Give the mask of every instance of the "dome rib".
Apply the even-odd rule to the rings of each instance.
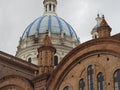
[[[72,37],[72,33],[70,27],[70,26],[65,20],[61,18],[67,26],[67,27],[70,32],[70,36]]]
[[[61,33],[63,29],[62,30],[62,25],[58,17],[56,16],[55,16],[58,22],[60,30]]]
[[[38,18],[31,23],[27,33],[27,35],[31,35],[29,34],[31,29],[31,28],[33,25],[39,18]],[[37,31],[37,30],[36,29],[36,31]]]
[[[51,15],[49,15],[48,20],[48,31],[49,29],[51,33],[51,22],[52,24],[51,19]]]
[[[31,24],[25,29],[25,30],[22,35],[21,39],[23,39],[25,35],[25,34],[30,26]]]
[[[57,16],[49,15],[45,15],[43,16],[38,18],[31,23],[25,30],[22,35],[21,40],[23,40],[26,36],[30,36],[35,34],[36,32],[41,33],[45,33],[47,29],[48,30],[52,33],[50,34],[61,34],[62,31],[64,31],[64,33],[68,36],[73,37],[77,40],[79,41],[79,40],[76,33],[73,28],[72,28],[70,24],[69,24],[63,19]]]
[[[39,28],[40,30],[42,20],[46,17],[44,16],[42,16],[38,23],[37,28],[38,33],[39,32]]]
[[[78,38],[76,33],[74,29],[70,26],[75,35],[75,36],[77,40],[78,42],[79,40],[79,38]]]

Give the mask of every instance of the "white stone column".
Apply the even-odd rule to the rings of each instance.
[[[51,5],[51,11],[53,12],[54,9],[52,8],[54,8],[52,3]]]
[[[47,13],[49,10],[49,4],[47,4]]]

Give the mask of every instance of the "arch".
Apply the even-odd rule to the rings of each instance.
[[[59,89],[60,86],[65,77],[70,70],[76,66],[74,65],[76,65],[80,62],[86,58],[87,58],[93,55],[98,54],[102,52],[103,53],[105,53],[113,55],[117,57],[120,57],[120,41],[112,39],[113,38],[103,38],[105,39],[101,38],[103,39],[97,39],[86,42],[80,45],[74,49],[69,53],[67,54],[56,68],[53,73],[55,73],[51,75],[48,81],[48,90],[54,90]]]
[[[63,90],[71,90],[70,86],[66,86]]]
[[[89,65],[87,69],[88,82],[88,90],[94,90],[94,69],[93,65]]]
[[[32,61],[31,57],[29,57],[28,60],[29,63],[33,62]]]
[[[80,79],[79,84],[79,90],[85,90],[85,81],[82,77],[82,79]]]
[[[50,2],[49,7],[49,11],[53,10],[52,9],[52,4]]]
[[[105,90],[105,85],[104,76],[102,72],[99,72],[97,76],[97,78],[98,90]]]
[[[11,86],[15,86],[24,90],[33,90],[33,87],[29,80],[26,79],[26,78],[19,76],[15,76],[12,75],[4,77],[0,80],[0,90],[4,88],[4,87]]]
[[[14,85],[10,85],[0,88],[0,90],[24,90],[24,89],[18,86]]]
[[[34,55],[30,54],[26,56],[26,58],[27,62],[32,62],[32,56]]]
[[[114,90],[119,90],[120,88],[120,69],[119,69],[115,71],[114,76]]]
[[[93,39],[97,39],[99,37],[97,32],[94,32],[93,37]]]
[[[26,60],[27,59],[33,55],[34,54],[29,54],[26,56]]]

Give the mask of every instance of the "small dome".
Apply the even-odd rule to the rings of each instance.
[[[71,26],[72,25],[70,25],[63,19],[57,16],[53,15],[45,15],[43,16],[38,18],[29,25],[24,32],[21,38],[22,40],[27,36],[35,35],[36,32],[41,33],[45,33],[47,29],[48,30],[50,30],[48,31],[52,34],[61,34],[62,31],[66,36],[74,37],[76,40],[79,40],[76,33]]]

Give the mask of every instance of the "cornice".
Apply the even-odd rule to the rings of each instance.
[[[8,54],[1,51],[0,52],[0,61],[4,63],[8,63],[14,65],[14,66],[22,69],[23,70],[27,70],[33,72],[38,71],[38,66],[31,63],[29,63],[25,61],[14,56]]]

